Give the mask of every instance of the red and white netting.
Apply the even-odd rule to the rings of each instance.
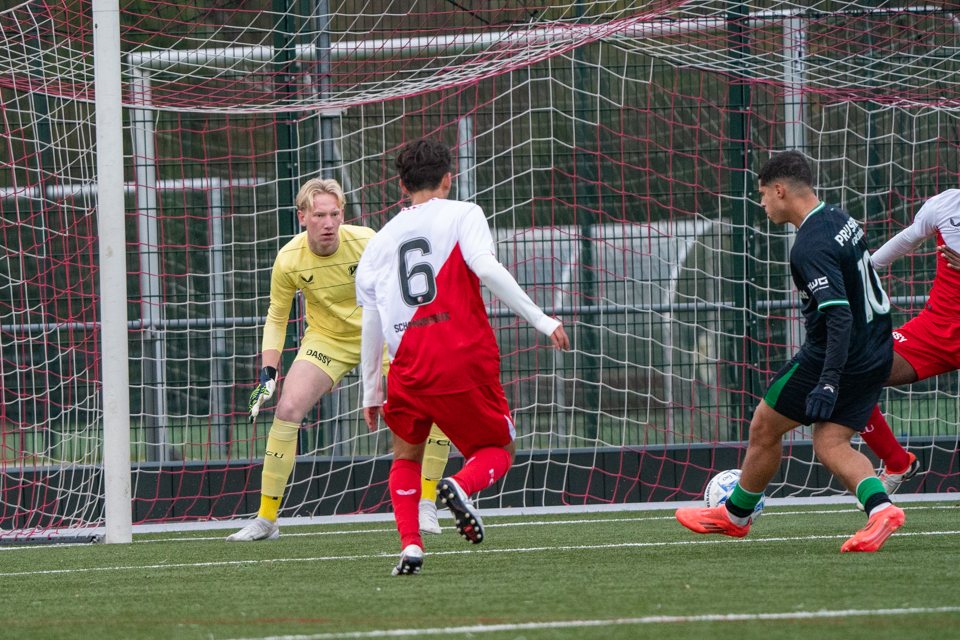
[[[821,197],[843,207],[864,224],[873,248],[903,227],[926,197],[958,185],[960,22],[941,5],[918,2],[680,2],[408,2],[209,2],[128,2],[121,9],[131,394],[135,523],[246,515],[255,511],[269,415],[254,426],[246,420],[246,398],[254,384],[273,257],[296,230],[292,196],[303,179],[321,174],[339,179],[347,191],[347,219],[378,228],[401,204],[392,158],[404,141],[430,135],[450,144],[456,156],[454,197],[478,202],[489,216],[501,259],[536,300],[570,326],[576,349],[558,357],[522,322],[492,300],[489,309],[503,351],[503,381],[516,416],[519,449],[530,451],[483,505],[579,504],[695,498],[715,471],[739,465],[750,415],[766,383],[802,340],[798,306],[786,263],[792,234],[767,223],[756,202],[755,171],[775,150],[800,148],[815,165]],[[0,341],[3,406],[0,415],[0,529],[40,530],[102,522],[100,370],[99,347],[92,19],[89,2],[29,2],[0,13],[0,128]],[[352,374],[306,418],[284,514],[348,513],[383,509],[388,437],[361,427],[357,376]],[[923,458],[928,474],[913,490],[944,491],[960,487],[956,469],[958,377],[953,374],[887,394],[884,406],[894,430]],[[935,270],[932,245],[886,275],[898,325],[920,310]],[[795,434],[772,495],[838,493],[842,487],[823,484],[803,430]]]

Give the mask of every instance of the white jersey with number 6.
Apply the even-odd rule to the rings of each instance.
[[[480,207],[470,203],[435,198],[419,205],[404,208],[370,240],[356,270],[357,305],[378,309],[391,363],[388,386],[397,384],[423,394],[456,393],[499,381],[499,350],[488,320],[477,277],[471,266],[478,257],[494,254],[494,245],[487,222]]]

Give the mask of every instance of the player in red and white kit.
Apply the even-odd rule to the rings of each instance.
[[[908,384],[960,369],[960,248],[960,190],[952,189],[939,194],[926,201],[916,215],[912,224],[887,242],[870,257],[876,270],[890,266],[894,261],[913,252],[924,240],[936,236],[938,247],[937,270],[927,303],[921,313],[893,332],[894,362],[886,387]],[[920,467],[915,455],[906,451],[895,438],[878,405],[872,413],[868,426],[861,436],[871,449],[884,461],[884,470],[880,477],[888,494],[895,493],[904,479],[914,476]]]
[[[424,558],[418,520],[421,462],[431,423],[436,423],[466,458],[463,470],[438,482],[437,493],[452,512],[461,535],[476,544],[483,540],[483,523],[468,497],[494,483],[506,473],[513,461],[515,429],[500,381],[500,352],[487,316],[479,285],[481,280],[500,300],[550,338],[556,349],[569,350],[569,340],[559,321],[544,315],[495,258],[493,239],[481,207],[470,203],[447,200],[451,185],[451,153],[442,143],[423,139],[403,145],[396,159],[401,188],[411,201],[368,242],[356,273],[357,302],[363,307],[361,359],[364,393],[364,416],[371,430],[376,430],[378,411],[394,434],[394,460],[390,471],[389,490],[401,539],[402,555],[393,575],[418,574]],[[390,395],[385,405],[379,357],[385,340],[391,362],[387,386]]]

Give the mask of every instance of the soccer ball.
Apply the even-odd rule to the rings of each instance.
[[[704,500],[707,507],[712,508],[724,504],[732,493],[741,475],[741,470],[737,469],[733,469],[720,472],[709,481],[704,494]],[[764,507],[765,500],[763,496],[757,504],[751,517],[751,521],[755,521],[761,514]]]

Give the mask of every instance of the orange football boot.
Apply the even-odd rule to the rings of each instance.
[[[891,506],[873,514],[869,519],[868,524],[842,545],[841,552],[875,552],[881,548],[889,536],[897,530],[904,524],[905,516],[903,510],[892,504]]]
[[[702,508],[690,507],[678,509],[675,514],[678,521],[684,526],[694,532],[702,534],[722,534],[740,539],[749,533],[750,525],[740,526],[733,523],[729,520],[724,504],[713,508]]]

